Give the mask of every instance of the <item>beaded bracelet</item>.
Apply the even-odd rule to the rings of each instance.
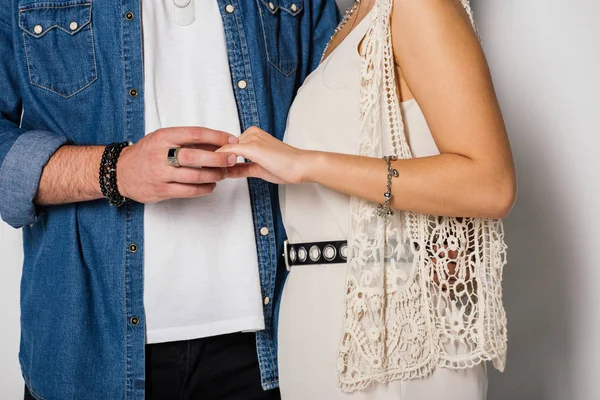
[[[397,169],[392,168],[391,162],[397,160],[397,158],[392,156],[386,156],[382,158],[386,162],[387,168],[387,184],[386,191],[384,194],[384,204],[377,207],[379,217],[380,216],[394,216],[394,211],[389,205],[391,201],[392,197],[392,179],[399,176]]]
[[[128,200],[120,194],[117,184],[117,172],[116,167],[118,159],[122,151],[125,147],[129,146],[130,142],[120,142],[118,143],[113,143],[107,146],[104,151],[100,165],[99,172],[99,178],[100,188],[104,196],[108,201],[111,206],[117,207],[121,206]]]

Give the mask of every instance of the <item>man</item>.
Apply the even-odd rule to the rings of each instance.
[[[275,304],[283,277],[277,268],[285,235],[280,219],[276,187],[259,180],[226,180],[226,169],[237,161],[234,155],[213,152],[254,124],[281,139],[292,98],[306,76],[315,67],[339,17],[334,0],[76,0],[36,1],[11,0],[0,11],[0,214],[7,223],[23,230],[25,257],[21,292],[21,363],[28,399],[278,399]]]

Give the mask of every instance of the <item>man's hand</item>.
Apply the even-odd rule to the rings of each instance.
[[[117,182],[120,193],[125,197],[143,203],[151,203],[174,198],[189,198],[202,196],[210,193],[216,188],[216,183],[224,179],[226,175],[226,168],[236,164],[237,157],[229,152],[216,153],[214,150],[226,145],[239,142],[236,137],[227,133],[199,127],[163,128],[146,136],[137,143],[124,149],[117,164]],[[180,147],[178,155],[179,168],[169,164],[167,160],[168,148]]]
[[[236,162],[236,157],[230,152],[214,152],[225,145],[238,143],[238,138],[227,133],[199,127],[182,127],[161,129],[146,136],[137,143],[123,150],[117,164],[117,183],[119,191],[123,196],[142,203],[150,203],[173,198],[187,198],[200,196],[213,192],[216,183],[225,177],[227,167],[233,166]],[[43,171],[34,204],[45,206],[96,200],[103,198],[99,185],[98,172],[104,146],[63,146],[51,158]],[[181,147],[178,154],[179,168],[169,165],[167,158],[168,150],[173,147]]]

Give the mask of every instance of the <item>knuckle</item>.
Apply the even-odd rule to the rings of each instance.
[[[187,161],[188,161],[189,165],[195,167],[205,167],[207,163],[207,159],[206,154],[202,151],[195,151],[194,154],[189,157]]]
[[[159,185],[154,185],[153,190],[153,191],[157,197],[161,198],[165,198],[169,197],[170,193],[170,191],[168,185],[164,184],[157,184]]]
[[[165,182],[170,179],[170,174],[168,170],[169,169],[162,167],[164,168],[157,168],[153,173],[154,177],[155,176],[160,183]]]
[[[227,174],[227,169],[225,168],[223,168],[219,170],[217,174],[218,176],[218,181],[223,180],[225,179]]]
[[[220,164],[221,160],[220,156],[214,153],[203,153],[202,158],[202,166],[209,168],[218,166]]]
[[[229,156],[233,153],[215,153],[217,156],[217,162],[218,162],[220,166],[224,166],[224,167],[229,165]]]
[[[225,169],[215,169],[211,171],[210,170],[209,179],[206,181],[211,183],[213,182],[217,182],[223,180],[225,177]]]
[[[214,184],[210,184],[206,185],[203,189],[203,192],[207,194],[214,192],[214,191],[216,188],[216,183],[212,183]]]
[[[207,172],[205,176],[205,182],[210,183],[220,180],[220,175],[218,171],[212,170]]]
[[[192,172],[190,177],[192,182],[202,182],[204,178],[204,174],[203,171],[199,170],[200,171],[194,171]]]
[[[149,157],[153,167],[160,168],[158,167],[162,165],[162,162],[167,160],[166,159],[167,155],[166,150],[162,151],[160,151],[159,146],[154,146],[151,148],[149,148]]]
[[[177,153],[177,161],[178,161],[180,165],[188,165],[191,163],[189,151],[187,149],[181,148]]]
[[[229,135],[227,132],[221,131],[214,131],[214,134],[216,138],[221,139],[227,139]]]
[[[193,186],[188,186],[184,189],[184,193],[186,197],[193,197],[197,195],[197,187]]]
[[[211,185],[196,185],[198,186],[191,187],[190,190],[190,197],[198,197],[210,193],[209,189]]]
[[[204,128],[200,127],[198,127],[190,129],[190,132],[191,136],[199,140],[205,137],[206,133],[206,131]]]
[[[153,132],[153,137],[158,140],[163,140],[165,136],[165,130],[164,128],[160,128]]]

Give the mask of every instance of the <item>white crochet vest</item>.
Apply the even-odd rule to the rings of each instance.
[[[499,370],[504,370],[507,338],[505,311],[503,307],[501,282],[506,256],[502,223],[498,220],[442,217],[397,211],[392,217],[379,217],[376,204],[357,198],[352,198],[344,330],[339,349],[338,364],[339,385],[343,391],[350,392],[364,388],[374,381],[384,382],[425,378],[437,367],[456,369],[469,368],[490,359]],[[359,155],[371,157],[393,155],[401,159],[410,159],[412,155],[406,137],[398,100],[391,37],[390,18],[393,0],[377,0],[371,13],[372,23],[363,43],[362,54],[360,115],[361,125]],[[471,19],[472,13],[467,0],[461,0]]]

